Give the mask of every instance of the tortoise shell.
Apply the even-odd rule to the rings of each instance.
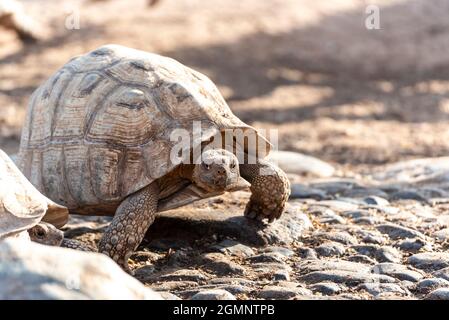
[[[68,210],[52,201],[44,196],[27,180],[9,157],[0,149],[0,239],[15,235],[29,229],[38,224],[47,212],[56,212],[61,219],[54,224],[64,225],[68,218]]]
[[[180,163],[174,163],[170,158],[170,152],[177,141],[171,141],[170,136],[174,129],[184,129],[192,135],[192,121],[201,121],[202,133],[201,139],[193,139],[192,148],[226,129],[254,130],[259,138],[263,140],[269,150],[270,144],[251,127],[245,124],[233,114],[216,87],[207,77],[170,58],[117,45],[106,45],[84,55],[73,58],[33,93],[29,103],[26,121],[23,129],[18,160],[19,167],[37,189],[56,202],[68,207],[71,211],[86,214],[89,208],[97,209],[101,207],[107,211],[108,206],[116,207],[123,199],[173,170]]]

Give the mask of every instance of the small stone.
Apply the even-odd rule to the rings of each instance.
[[[281,263],[276,263],[270,262],[272,263],[266,262],[268,263],[254,263],[250,265],[254,272],[262,273],[267,274],[265,273],[273,274],[278,271],[281,270],[286,270],[290,272],[291,271],[291,267],[287,264]]]
[[[417,238],[426,239],[425,235],[418,231],[409,228],[394,224],[381,224],[383,225],[378,225],[376,228],[381,232],[387,234],[392,239]]]
[[[357,244],[357,239],[348,233],[344,231],[340,232],[316,232],[312,234],[313,239],[314,238],[321,238],[332,241],[337,242],[344,244]]]
[[[329,257],[336,256],[340,256],[344,254],[346,250],[345,246],[339,243],[329,241],[322,244],[315,249],[315,250],[320,256]]]
[[[375,260],[365,255],[355,255],[345,258],[349,261],[357,262],[365,264],[373,264],[377,263]]]
[[[216,289],[214,290],[207,290],[199,292],[191,297],[191,300],[236,300],[236,297],[229,292],[221,289]]]
[[[446,280],[441,278],[430,278],[426,279],[420,280],[416,287],[416,289],[419,293],[426,294],[435,289],[443,287],[449,287],[449,281]]]
[[[310,289],[315,292],[318,292],[325,295],[333,295],[341,293],[344,289],[343,285],[330,282],[323,282],[319,283],[316,283],[310,286]]]
[[[316,271],[322,271],[335,270],[344,271],[355,272],[370,273],[370,267],[365,265],[361,263],[352,262],[343,260],[331,259],[326,260],[308,260],[302,261],[295,265],[296,269],[302,274],[308,273]]]
[[[390,263],[381,263],[376,265],[371,268],[372,273],[382,274],[390,276],[400,280],[404,280],[412,282],[417,282],[423,278],[422,274],[416,271],[410,270],[405,266],[400,264]]]
[[[445,267],[447,268],[444,268],[434,272],[433,275],[439,278],[442,278],[449,281],[449,267]]]
[[[444,228],[446,229],[442,229],[434,233],[435,238],[441,241],[444,241],[449,240],[449,228]]]
[[[372,216],[372,212],[371,212],[368,210],[364,210],[360,209],[362,210],[346,211],[345,211],[341,213],[343,216],[348,217],[354,219],[362,218],[364,217],[368,217]]]
[[[353,221],[355,224],[366,225],[375,225],[379,224],[383,222],[383,219],[373,216],[371,217],[362,217],[353,219]]]
[[[298,280],[308,283],[330,282],[337,283],[343,283],[352,286],[362,283],[369,282],[373,282],[390,283],[395,282],[395,279],[386,275],[372,274],[361,272],[356,272],[337,270],[328,270],[326,271],[318,271],[312,272],[298,278]]]
[[[255,255],[249,258],[249,261],[254,262],[272,262],[283,263],[283,262],[285,259],[286,258],[282,255],[278,253],[274,252],[266,252],[268,253],[264,253],[256,255]]]
[[[320,201],[319,205],[321,206],[325,206],[337,211],[347,211],[356,210],[358,209],[358,205],[344,201],[336,200],[327,200],[323,201]]]
[[[294,199],[309,198],[317,200],[322,200],[327,198],[326,192],[323,191],[323,190],[311,188],[300,184],[292,184],[291,186],[291,190],[290,199]]]
[[[254,255],[254,250],[251,248],[245,245],[233,240],[225,239],[213,247],[217,249],[221,252],[229,254],[233,256],[241,257],[245,258]]]
[[[427,300],[449,300],[449,287],[445,287],[447,288],[440,288],[433,291],[428,294],[425,298]]]
[[[157,276],[159,279],[165,281],[190,281],[197,282],[204,281],[208,279],[208,276],[197,270],[183,269],[179,269],[181,270],[176,270],[175,272]]]
[[[168,300],[182,300],[182,299],[175,295],[169,292],[159,291],[158,293],[161,295],[163,299]]]
[[[202,260],[205,268],[219,274],[243,274],[246,270],[242,266],[229,260],[226,256],[220,253],[207,253],[202,256]]]
[[[389,201],[381,197],[377,196],[370,196],[363,199],[364,202],[369,205],[387,206],[390,204]],[[386,196],[388,195],[383,192],[382,193]]]
[[[388,246],[382,246],[376,251],[375,255],[375,259],[380,262],[388,262],[397,263],[401,262],[402,258],[402,254],[396,249],[392,247]]]
[[[427,253],[419,253],[415,254],[408,258],[408,262],[417,268],[422,269],[438,270],[449,266],[449,253],[443,252],[429,252]]]
[[[277,281],[290,281],[290,275],[288,271],[286,270],[279,270],[273,274],[273,279]]]
[[[427,203],[428,201],[425,197],[418,192],[417,191],[409,190],[402,190],[404,191],[400,191],[393,193],[390,197],[390,201],[403,200],[415,200],[421,202]]]
[[[277,286],[265,286],[259,293],[258,298],[275,300],[280,299],[287,299],[292,298],[298,296],[303,296],[312,295],[311,291],[305,288],[298,287],[294,288]]]
[[[272,252],[277,253],[287,258],[294,255],[294,251],[293,251],[290,249],[284,247],[274,246],[270,246],[260,250],[263,252]]]
[[[300,258],[307,260],[313,260],[318,258],[316,253],[314,249],[306,247],[303,247],[298,249],[298,254]]]
[[[408,295],[408,292],[397,284],[393,283],[363,283],[357,287],[357,290],[364,290],[373,295],[373,296],[377,296],[383,294],[391,294]]]
[[[424,240],[417,238],[415,239],[406,239],[402,240],[395,244],[395,246],[399,247],[401,250],[409,252],[417,252],[422,249],[429,246]]]

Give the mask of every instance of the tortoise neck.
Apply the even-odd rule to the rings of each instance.
[[[186,179],[191,180],[192,180],[194,168],[195,168],[195,164],[181,164],[179,167],[179,176]]]

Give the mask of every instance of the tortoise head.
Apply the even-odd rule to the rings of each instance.
[[[64,236],[63,232],[51,224],[45,222],[41,222],[28,230],[29,235],[32,241],[43,244],[47,245],[56,246],[60,246],[63,240]]]
[[[237,186],[241,187],[242,180],[240,177],[238,158],[233,154],[223,149],[210,149],[203,152],[201,156],[201,161],[197,161],[193,171],[192,179],[197,186],[209,192],[214,192],[231,191],[238,187]]]

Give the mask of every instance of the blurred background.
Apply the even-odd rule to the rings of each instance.
[[[412,158],[449,155],[449,0],[386,0],[382,1],[346,0],[211,0],[207,1],[193,0],[96,0],[20,0],[10,9],[12,0],[0,0],[0,63],[0,148],[12,154],[17,151],[26,108],[31,93],[53,73],[72,57],[84,53],[104,44],[115,43],[172,57],[187,65],[204,73],[215,82],[236,115],[253,126],[279,130],[279,149],[302,152],[332,163],[344,174],[362,172],[387,163]],[[369,4],[379,9],[379,27],[367,28],[371,11],[366,12]],[[13,14],[17,23],[25,23],[25,33],[10,25]]]

